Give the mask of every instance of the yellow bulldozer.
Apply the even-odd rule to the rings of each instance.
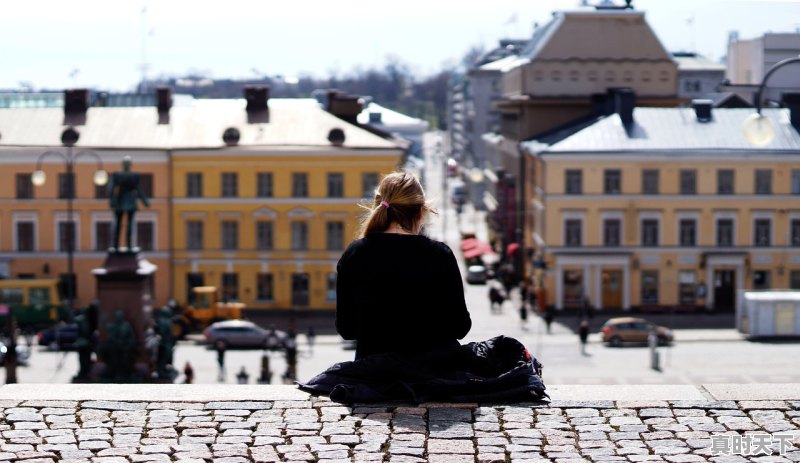
[[[238,319],[242,319],[242,310],[246,304],[239,302],[218,302],[217,297],[217,288],[213,286],[197,286],[192,289],[193,301],[186,306],[181,308],[173,307],[173,335],[179,339],[183,338],[189,333],[202,331],[211,324],[218,321]]]

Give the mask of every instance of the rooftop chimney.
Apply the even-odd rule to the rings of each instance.
[[[692,106],[695,112],[696,116],[698,122],[710,122],[712,119],[712,113],[713,101],[709,99],[692,99]]]
[[[357,117],[363,109],[363,104],[359,97],[355,96],[350,96],[337,90],[329,90],[327,94],[327,110],[332,114],[344,120],[353,124],[357,124]]]
[[[270,94],[270,90],[268,86],[258,85],[250,85],[244,87],[244,96],[247,102],[246,110],[249,113],[264,111],[268,111],[268,101]]]
[[[173,103],[171,91],[170,87],[163,86],[156,89],[156,101],[157,109],[159,114],[168,113]]]
[[[789,109],[789,113],[790,121],[791,125],[800,133],[800,93],[782,93],[782,102],[783,106]]]
[[[633,113],[636,101],[635,92],[629,88],[618,88],[612,90],[614,101],[614,105],[615,111],[619,116],[626,129],[630,127],[633,123]]]
[[[244,87],[244,96],[246,100],[246,108],[248,123],[269,123],[269,111],[268,102],[270,95],[270,87],[263,85],[249,85]]]
[[[85,125],[86,115],[89,105],[89,94],[88,89],[67,89],[64,93],[64,105],[65,125]]]

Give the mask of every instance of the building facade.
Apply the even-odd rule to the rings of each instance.
[[[800,131],[789,122],[789,109],[764,110],[780,135],[766,148],[753,148],[746,143],[740,125],[753,110],[713,108],[706,102],[693,108],[637,108],[630,114],[618,113],[606,117],[552,146],[528,144],[532,218],[526,223],[527,239],[544,265],[533,271],[548,306],[558,309],[581,308],[586,300],[598,310],[662,307],[717,310],[732,310],[742,289],[800,288]]]
[[[268,92],[248,90],[244,100],[199,100],[173,107],[166,101],[157,107],[89,108],[76,126],[81,135],[72,152],[96,152],[107,171],[117,170],[124,155],[132,156],[134,170],[142,174],[146,193],[151,197],[151,207],[137,212],[134,239],[147,259],[158,266],[155,281],[155,303],[161,305],[173,298],[182,304],[190,301],[191,286],[217,285],[221,299],[244,302],[249,309],[332,309],[335,305],[336,263],[344,248],[356,236],[360,209],[357,203],[372,196],[381,176],[396,169],[403,160],[403,148],[396,143],[341,119],[312,99],[269,99]],[[0,269],[5,277],[57,277],[66,272],[65,237],[70,235],[66,225],[64,161],[54,155],[44,158],[45,186],[34,188],[30,178],[39,155],[46,151],[68,152],[58,141],[64,126],[64,108],[0,109],[0,161],[7,166],[13,181],[0,184]],[[97,166],[94,156],[80,156],[76,165],[75,228],[75,268],[78,302],[84,306],[94,297],[96,284],[90,270],[101,265],[110,242],[111,211],[105,189],[90,184]]]
[[[678,65],[678,96],[683,99],[689,101],[693,99],[706,98],[711,94],[718,92],[720,86],[724,80],[726,67],[722,64],[714,62],[702,56],[692,52],[673,52],[672,55]]]

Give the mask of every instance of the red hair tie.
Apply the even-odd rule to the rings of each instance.
[[[380,205],[387,209],[391,206],[390,205],[389,203],[385,201],[381,201]]]

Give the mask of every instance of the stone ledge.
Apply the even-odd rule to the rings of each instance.
[[[58,385],[33,383],[29,384],[14,384],[0,386],[0,400],[14,399],[22,397],[28,400],[64,400],[77,401],[102,400],[156,402],[161,401],[189,402],[228,401],[243,401],[308,400],[312,396],[290,385],[180,385],[176,384],[156,385],[96,384],[62,384]],[[684,385],[549,385],[547,391],[553,400],[576,401],[596,400],[615,401],[638,400],[672,401],[753,400],[800,400],[800,383],[760,383],[756,384],[708,384],[700,386]]]

